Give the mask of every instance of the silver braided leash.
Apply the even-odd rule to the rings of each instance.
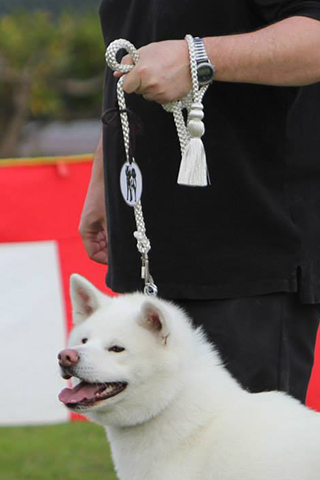
[[[149,259],[148,254],[151,248],[150,242],[146,234],[146,230],[142,208],[140,199],[136,204],[133,205],[137,231],[133,232],[137,242],[137,249],[141,255],[142,267],[141,276],[145,283],[144,290],[145,294],[154,296],[157,295],[157,288],[150,273],[149,266]],[[107,65],[115,71],[119,71],[123,73],[129,72],[133,67],[133,65],[127,65],[119,64],[116,58],[117,52],[121,49],[125,49],[132,57],[135,64],[138,62],[139,58],[138,52],[131,43],[122,39],[112,42],[108,48],[106,54]],[[117,95],[124,142],[127,163],[136,164],[135,160],[131,158],[129,153],[130,143],[130,129],[128,115],[126,111],[126,105],[123,87],[124,77],[121,77],[117,84]]]
[[[162,105],[165,110],[173,114],[181,149],[182,159],[178,180],[180,184],[203,186],[207,185],[207,171],[205,154],[201,138],[204,132],[202,99],[208,87],[207,85],[199,88],[194,46],[191,35],[185,35],[189,50],[191,75],[193,88],[186,97],[178,101]],[[157,288],[153,281],[149,268],[149,260],[148,255],[151,245],[146,233],[146,231],[141,202],[140,200],[134,205],[134,211],[137,230],[133,233],[137,241],[137,247],[142,259],[142,277],[145,283],[144,292],[149,295],[157,295]],[[124,39],[119,39],[114,41],[108,46],[105,56],[107,64],[112,70],[123,73],[128,73],[139,62],[139,55],[134,45]],[[130,141],[130,128],[123,88],[124,76],[122,76],[117,83],[117,94],[127,163],[136,164],[135,160],[131,158],[129,153]],[[123,48],[131,55],[134,65],[121,64],[116,60],[117,52]],[[187,109],[187,126],[183,116],[183,109]]]

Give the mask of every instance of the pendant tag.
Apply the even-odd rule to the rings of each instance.
[[[134,206],[140,201],[142,193],[142,175],[140,170],[138,166],[135,162],[131,163],[129,162],[125,162],[121,170],[120,177],[120,186],[122,195],[126,203],[130,206]]]

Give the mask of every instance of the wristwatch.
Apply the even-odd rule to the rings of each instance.
[[[204,43],[203,39],[199,37],[193,37],[194,46],[195,52],[195,56],[197,67],[198,81],[200,86],[207,85],[213,81],[215,73],[215,67],[210,61],[207,54]]]

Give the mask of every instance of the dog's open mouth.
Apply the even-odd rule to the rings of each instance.
[[[89,383],[82,380],[78,385],[73,388],[66,388],[61,391],[59,395],[59,400],[67,406],[68,408],[73,409],[93,406],[97,403],[115,396],[122,392],[127,387],[127,383],[123,382],[101,383]]]

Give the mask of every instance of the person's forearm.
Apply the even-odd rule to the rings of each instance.
[[[103,181],[104,172],[103,167],[103,144],[102,133],[99,140],[98,145],[94,154],[93,161],[91,176],[91,180],[90,183],[94,183],[98,181]]]
[[[281,86],[302,86],[320,81],[320,21],[304,17],[292,17],[252,33],[218,37],[208,37],[204,39],[208,55],[216,68],[216,81],[252,83]]]
[[[289,18],[257,31],[251,33],[204,38],[208,54],[217,71],[216,76],[216,81],[252,83],[281,86],[299,86],[320,82],[320,21],[298,16]],[[191,88],[191,83],[188,48],[185,40],[168,40],[149,44],[139,49],[140,62],[125,76],[124,85],[124,91],[129,94],[134,92],[143,95],[146,99],[155,101],[161,104],[172,102],[185,97]],[[133,63],[129,54],[122,58],[122,63]],[[115,76],[120,77],[123,73],[115,72]]]
[[[84,205],[82,210],[79,227],[79,232],[84,243],[84,246],[89,258],[99,263],[106,264],[108,260],[107,235],[107,227],[105,207],[105,193],[104,186],[103,163],[103,144],[101,135],[94,157],[90,181]]]

